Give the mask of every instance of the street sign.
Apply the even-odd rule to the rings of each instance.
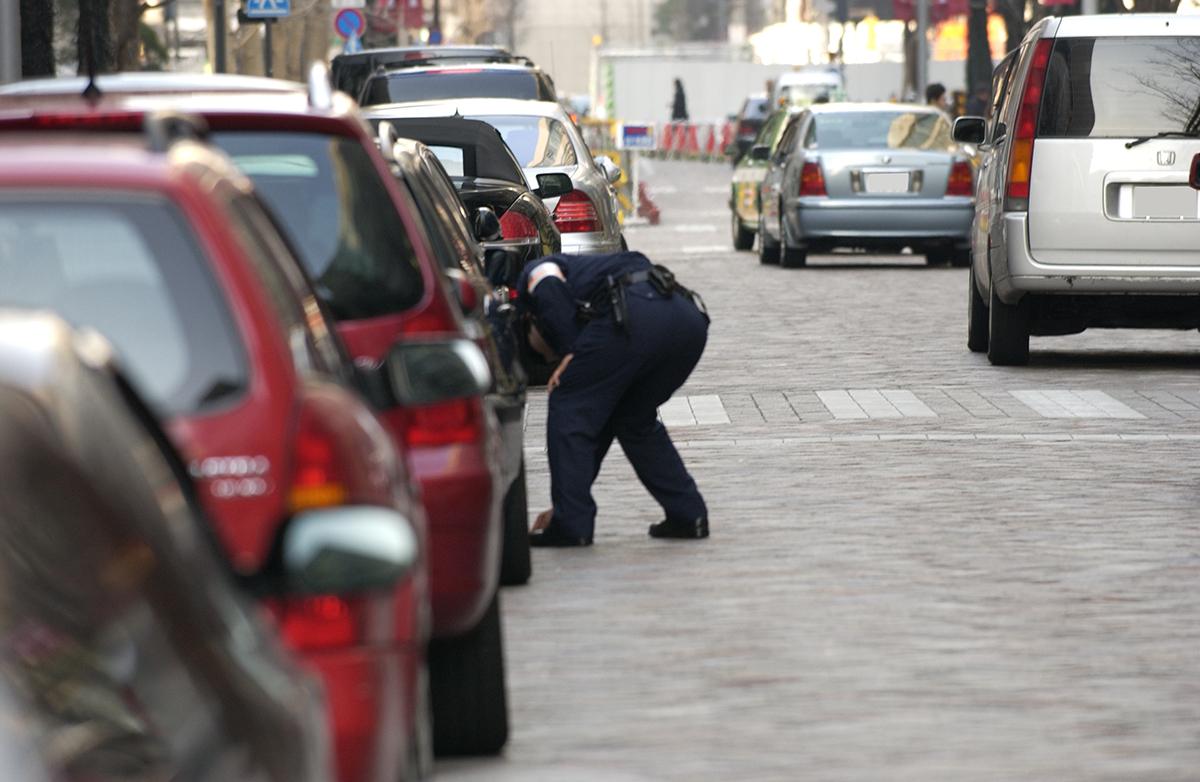
[[[646,124],[620,124],[617,141],[617,149],[628,150],[656,150],[656,138],[654,125]]]
[[[335,10],[347,8],[366,8],[366,0],[331,0],[331,8]]]
[[[252,19],[283,18],[289,16],[291,12],[291,0],[247,0],[245,10],[245,17]]]
[[[365,17],[360,10],[353,8],[346,8],[338,11],[334,17],[334,29],[342,38],[347,39],[354,37],[360,38],[364,32],[366,27]]]

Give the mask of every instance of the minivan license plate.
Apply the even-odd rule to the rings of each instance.
[[[878,172],[864,174],[864,190],[868,193],[906,193],[909,189],[909,174],[905,172]]]
[[[1133,218],[1183,219],[1196,220],[1198,215],[1198,192],[1189,186],[1160,185],[1158,186],[1134,186],[1133,191]]]

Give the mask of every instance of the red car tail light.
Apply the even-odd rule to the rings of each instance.
[[[965,161],[955,161],[950,170],[946,191],[946,196],[965,196],[969,197],[974,195],[973,182],[973,174],[970,164]]]
[[[560,197],[553,213],[553,218],[561,233],[594,232],[600,232],[602,228],[599,217],[592,201],[584,192],[573,190]]]
[[[403,409],[403,429],[404,441],[409,447],[424,447],[475,443],[482,440],[485,430],[483,409],[478,397],[467,397],[434,404]]]
[[[292,481],[288,495],[288,507],[293,512],[342,504],[346,501],[348,493],[341,473],[336,444],[327,431],[321,426],[312,412],[306,409],[301,411],[299,427],[295,441]]]
[[[77,130],[100,131],[137,131],[142,129],[144,121],[144,114],[140,112],[100,112],[71,114],[40,113],[29,115],[0,116],[0,130],[8,131],[21,130]]]
[[[822,170],[819,163],[814,161],[808,161],[803,164],[800,176],[798,196],[828,196]]]
[[[264,602],[277,624],[281,636],[288,647],[296,651],[315,651],[348,648],[364,641],[365,598],[321,595],[269,599]]]
[[[1028,208],[1034,144],[1036,137],[1044,82],[1052,46],[1051,39],[1042,39],[1037,43],[1027,76],[1018,111],[1013,138],[1006,194],[1006,210],[1024,211]]]
[[[539,238],[537,227],[533,221],[524,215],[509,208],[500,218],[501,233],[504,240],[511,240],[534,239]]]

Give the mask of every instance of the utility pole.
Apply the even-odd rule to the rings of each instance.
[[[925,89],[928,85],[928,73],[929,51],[928,40],[929,18],[929,0],[916,0],[916,60],[915,77],[916,83],[914,87],[917,94],[917,102],[923,101]]]
[[[22,78],[21,65],[21,50],[19,0],[0,0],[0,84],[18,81]]]

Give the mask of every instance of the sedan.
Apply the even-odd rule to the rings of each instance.
[[[606,156],[593,157],[580,132],[561,105],[556,102],[489,98],[387,105],[371,108],[369,116],[383,118],[446,117],[460,116],[485,122],[497,129],[522,168],[531,187],[536,187],[538,174],[563,173],[570,177],[574,190],[560,197],[544,199],[562,238],[562,252],[576,254],[598,254],[619,252],[625,249],[619,216],[618,197],[613,184],[621,175],[621,170]]]
[[[837,247],[898,253],[905,247],[924,254],[931,265],[950,263],[966,266],[969,261],[970,233],[974,209],[973,164],[952,138],[950,120],[943,112],[928,106],[889,104],[818,104],[805,109],[790,120],[774,153],[764,146],[753,147],[752,156],[770,163],[760,189],[759,253],[763,263],[780,262],[784,267],[804,266],[809,252],[827,252]]]

